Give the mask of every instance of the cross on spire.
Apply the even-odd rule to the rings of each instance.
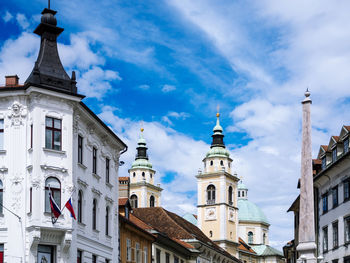
[[[48,0],[48,9],[50,9],[50,0]]]

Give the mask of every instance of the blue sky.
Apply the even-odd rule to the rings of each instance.
[[[296,185],[300,168],[301,99],[307,86],[312,92],[313,148],[315,157],[320,144],[327,144],[331,135],[338,135],[342,124],[348,124],[347,109],[349,105],[350,55],[348,25],[350,21],[347,12],[350,4],[346,1],[339,1],[335,6],[329,1],[277,1],[270,0],[252,1],[167,0],[161,1],[52,1],[51,7],[57,11],[58,26],[65,29],[59,40],[59,49],[62,61],[67,71],[76,70],[79,91],[86,96],[85,102],[129,145],[129,150],[122,158],[126,163],[120,172],[125,176],[135,154],[135,146],[142,120],[152,162],[157,172],[157,179],[164,189],[162,199],[164,207],[180,214],[187,212],[196,212],[196,186],[195,175],[202,165],[201,161],[209,147],[217,105],[220,105],[221,121],[225,131],[225,141],[231,152],[238,176],[243,176],[245,183],[249,188],[249,198],[263,208],[271,223],[270,232],[270,243],[279,247],[292,238],[293,223],[291,214],[285,213],[297,195]],[[1,2],[0,11],[0,83],[4,82],[4,75],[18,74],[21,82],[25,80],[33,66],[39,48],[39,38],[32,33],[40,19],[40,12],[47,5],[47,1],[28,1],[14,0]]]

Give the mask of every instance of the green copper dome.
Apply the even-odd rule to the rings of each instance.
[[[240,180],[237,187],[238,187],[238,190],[248,190],[248,188],[244,185],[246,184],[243,184],[242,180]]]
[[[130,168],[152,168],[152,164],[146,159],[137,159],[132,163],[132,167]]]
[[[206,155],[206,157],[229,157],[230,155],[229,151],[225,148],[221,147],[212,147],[208,152]]]
[[[238,215],[239,221],[245,221],[262,223],[269,224],[268,220],[263,212],[258,206],[246,199],[241,199],[239,200],[238,201],[238,206],[239,210]]]

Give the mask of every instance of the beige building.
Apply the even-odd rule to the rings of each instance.
[[[155,207],[159,207],[161,204],[161,193],[162,189],[158,183],[157,187],[154,183],[154,180],[156,172],[152,167],[152,165],[148,158],[147,150],[146,141],[143,136],[143,129],[142,127],[138,144],[136,158],[128,172],[130,177],[130,201],[133,208]]]
[[[223,130],[220,125],[218,112],[216,125],[213,130],[212,141],[211,147],[203,160],[204,166],[204,170],[197,175],[198,199],[198,227],[213,241],[218,245],[234,256],[238,256],[238,225],[237,190],[237,183],[239,179],[232,173],[231,166],[232,161],[223,141]]]

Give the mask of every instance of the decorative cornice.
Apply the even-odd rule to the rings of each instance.
[[[45,165],[40,165],[40,167],[44,170],[49,170],[58,171],[64,173],[65,173],[69,170],[68,169],[61,167],[50,166],[43,164]]]

